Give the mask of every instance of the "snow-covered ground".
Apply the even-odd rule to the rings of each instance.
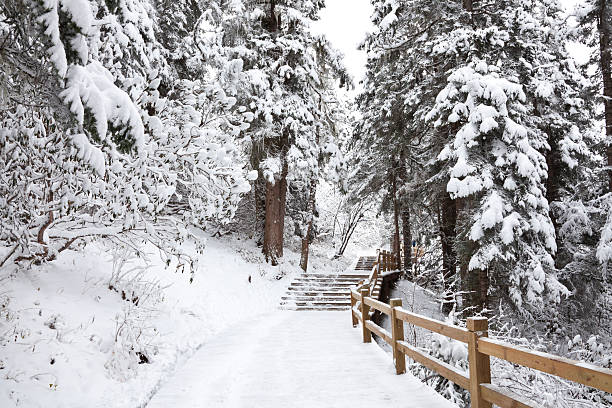
[[[465,372],[465,375],[469,375],[467,371],[468,361],[467,346],[463,343],[410,324],[404,324],[404,335],[407,342],[424,350],[429,350],[432,356],[442,360]],[[390,298],[402,298],[403,308],[417,314],[453,324],[457,323],[450,320],[442,313],[439,298],[436,294],[408,280],[399,280],[391,291]],[[464,396],[467,392],[449,383],[445,386],[433,377],[432,373],[419,364],[408,358],[408,371],[431,386],[447,398],[461,406],[465,406],[466,400]],[[384,314],[380,323],[383,328],[390,332],[390,319]],[[392,353],[391,347],[382,339],[376,338],[378,344],[388,353]]]
[[[292,277],[299,272],[299,254],[287,250],[284,262],[276,268],[268,266],[252,241],[243,241],[232,238],[209,239],[204,255],[199,255],[199,266],[192,284],[188,273],[182,274],[166,268],[151,247],[148,264],[141,259],[127,261],[121,269],[112,263],[116,253],[100,242],[90,243],[84,250],[64,253],[57,261],[27,269],[4,268],[0,273],[0,407],[142,407],[175,368],[182,365],[195,351],[221,331],[237,323],[274,310]],[[312,250],[311,272],[341,270],[347,266],[347,260],[331,261],[316,254],[323,252],[314,245]],[[128,273],[118,279],[118,273]]]
[[[302,312],[278,311],[238,325],[223,333],[201,348],[177,375],[167,382],[152,399],[149,408],[179,407],[184,408],[211,408],[334,407],[453,408],[457,407],[409,374],[396,375],[391,358],[375,344],[362,344],[361,330],[350,327],[350,312]]]

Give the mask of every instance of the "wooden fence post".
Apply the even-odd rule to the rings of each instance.
[[[350,298],[351,308],[351,314],[352,324],[353,328],[357,327],[358,323],[358,319],[356,317],[353,310],[356,304],[356,301],[353,296],[352,292],[349,293]]]
[[[368,289],[361,289],[361,304],[362,320],[363,342],[366,343],[371,343],[371,333],[367,327],[366,324],[369,319],[369,311],[370,307],[365,303],[365,298],[368,297],[369,293]]]
[[[490,361],[490,356],[478,352],[478,338],[488,336],[488,318],[467,318],[468,340],[469,372],[471,404],[472,408],[491,408],[492,404],[483,399],[481,391],[480,384],[491,382]]]
[[[394,360],[395,360],[396,374],[402,374],[406,372],[406,366],[405,355],[397,346],[397,341],[404,341],[404,331],[403,320],[397,319],[395,307],[402,307],[402,299],[390,299],[391,312],[391,316],[392,344]]]

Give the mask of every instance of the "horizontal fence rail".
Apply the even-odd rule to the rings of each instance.
[[[406,372],[406,356],[439,374],[470,392],[472,408],[490,408],[493,404],[505,408],[536,408],[538,405],[524,397],[502,387],[491,384],[490,356],[501,359],[607,392],[612,394],[612,370],[589,364],[515,346],[511,344],[488,338],[488,322],[486,318],[475,317],[467,319],[467,329],[413,313],[402,308],[402,299],[392,299],[388,304],[370,297],[370,282],[366,282],[350,290],[351,304],[351,315],[353,327],[357,327],[361,321],[363,342],[370,344],[373,332],[391,346],[397,375]],[[404,340],[404,323],[411,324],[467,344],[468,352],[469,372],[463,371],[437,358],[430,356]],[[391,333],[370,320],[370,313],[374,310],[389,316],[391,324]]]

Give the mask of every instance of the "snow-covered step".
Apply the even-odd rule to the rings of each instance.
[[[305,281],[299,282],[293,281],[290,286],[295,287],[309,287],[307,286],[316,287],[339,287],[343,289],[351,288],[352,287],[357,286],[357,283],[344,282],[328,281],[329,282],[321,281]]]
[[[369,279],[371,269],[376,261],[377,257],[362,257],[358,260],[355,272],[340,274],[321,274],[323,273],[310,274],[306,273],[296,278],[287,289],[286,295],[282,297],[280,304],[280,309],[299,310],[347,310],[351,307],[350,290],[360,283]],[[380,288],[375,286],[373,294],[377,299]]]
[[[319,286],[291,286],[287,289],[290,291],[316,292],[321,292],[325,291],[336,292],[350,293],[350,287],[334,287],[336,286],[331,287]]]
[[[328,295],[321,293],[308,294],[292,292],[293,293],[288,293],[283,296],[282,299],[289,298],[296,298],[319,299],[326,299],[333,300],[349,298],[350,294],[348,293],[340,293],[336,294]]]
[[[306,302],[292,301],[288,301],[284,302],[280,302],[281,306],[349,306],[351,305],[350,301],[338,302],[313,301]]]
[[[345,311],[350,309],[350,306],[281,306],[278,308],[282,310],[305,311]]]
[[[341,292],[337,291],[323,292],[303,290],[293,290],[285,294],[288,296],[317,296],[338,297],[342,297],[349,296],[349,291],[347,290]]]
[[[334,277],[325,278],[321,278],[317,277],[316,278],[306,277],[301,277],[294,279],[298,282],[345,282],[356,283],[361,281],[365,279],[357,278],[347,278],[343,276],[342,277],[338,276],[334,276]]]
[[[329,302],[346,301],[350,301],[350,297],[348,296],[336,297],[330,297],[308,296],[285,296],[280,299],[283,301],[298,301],[302,302],[315,301],[325,301]]]
[[[345,278],[364,279],[368,279],[369,277],[369,273],[359,274],[348,274],[348,273],[328,275],[326,274],[307,274],[309,273],[301,275],[300,274],[300,278],[322,278],[326,279],[333,278]]]
[[[312,288],[313,287],[299,286],[294,287],[289,285],[288,290],[293,291],[290,293],[303,292],[314,293],[318,294],[324,292],[328,293],[341,294],[349,294],[351,289],[350,287],[345,287],[337,288],[333,287],[319,286]]]
[[[296,286],[313,285],[336,286],[344,286],[348,287],[355,286],[356,282],[349,281],[327,280],[316,280],[296,280],[291,283],[291,285]]]

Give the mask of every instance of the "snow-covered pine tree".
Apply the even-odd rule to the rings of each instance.
[[[320,9],[324,6],[324,2],[271,0],[243,5],[245,19],[242,27],[236,24],[236,52],[244,60],[244,69],[248,79],[247,99],[249,108],[255,115],[249,134],[251,146],[251,163],[260,175],[260,185],[256,189],[256,207],[266,220],[263,226],[263,252],[271,263],[276,264],[283,252],[288,183],[304,194],[303,200],[307,202],[309,196],[314,197],[313,187],[322,173],[323,163],[330,157],[337,157],[340,151],[336,146],[333,123],[333,111],[328,105],[333,104],[335,82],[338,77],[344,82],[346,74],[340,63],[340,57],[330,46],[324,38],[313,35],[309,25],[317,16]],[[306,225],[312,216],[305,216]]]
[[[358,105],[363,115],[357,124],[352,144],[361,153],[352,157],[352,165],[357,168],[353,182],[353,194],[360,199],[365,196],[382,201],[381,211],[392,214],[393,234],[392,252],[399,258],[400,238],[399,228],[400,198],[398,191],[398,178],[405,175],[406,162],[402,160],[409,135],[405,121],[403,96],[406,89],[403,82],[406,71],[403,65],[404,59],[402,53],[387,48],[398,41],[398,36],[403,33],[403,21],[398,19],[400,3],[383,1],[373,1],[374,11],[371,19],[377,30],[367,36],[361,46],[368,52],[368,61],[364,90],[358,98]],[[408,210],[407,206],[401,206],[404,213]],[[411,234],[403,233],[405,239]],[[405,259],[410,260],[409,252]],[[410,262],[404,262],[405,267]],[[406,181],[404,176],[402,182]]]
[[[173,210],[183,215],[186,222],[206,228],[211,220],[217,225],[226,223],[232,219],[242,195],[250,190],[247,178],[252,180],[256,174],[246,174],[246,161],[244,141],[244,133],[253,117],[248,108],[240,103],[243,87],[247,77],[243,69],[243,60],[237,57],[229,43],[233,35],[233,21],[242,10],[238,4],[230,6],[214,1],[196,5],[188,1],[171,4],[160,3],[163,10],[170,9],[171,13],[163,16],[160,30],[172,20],[179,21],[179,33],[159,33],[165,44],[175,44],[168,52],[168,64],[171,70],[167,80],[162,76],[160,85],[164,90],[164,96],[160,92],[149,94],[147,113],[159,111],[159,121],[155,119],[154,140],[159,150],[154,154],[168,161],[172,173],[177,175],[177,192],[172,203]],[[194,21],[193,26],[188,27],[188,21]]]
[[[605,0],[586,0],[579,3],[573,13],[578,19],[581,40],[595,50],[590,60],[597,65],[597,72],[600,77],[599,84],[599,91],[603,97],[602,102],[604,106],[604,121],[606,140],[606,154],[608,166],[612,166],[612,43],[612,4]],[[612,173],[608,168],[608,191],[612,191]]]
[[[374,166],[364,171],[367,176],[366,188],[376,189],[380,186],[393,185],[388,179],[388,175],[398,180],[397,194],[392,192],[389,196],[390,209],[395,216],[395,208],[399,202],[403,228],[404,248],[410,248],[413,236],[421,236],[427,239],[431,238],[428,231],[438,229],[442,251],[442,264],[444,280],[449,291],[455,275],[456,256],[454,251],[455,219],[454,201],[446,193],[444,176],[431,164],[431,158],[437,154],[444,139],[443,132],[434,132],[424,117],[439,91],[446,86],[446,72],[457,65],[456,60],[435,54],[432,50],[436,39],[452,30],[463,14],[461,4],[457,2],[443,2],[423,0],[407,1],[373,1],[374,8],[373,21],[378,29],[365,40],[364,46],[368,51],[368,75],[360,102],[363,118],[355,139],[369,159],[360,161],[363,166]],[[410,251],[404,251],[404,266],[410,268]],[[419,223],[412,225],[415,219],[420,219]],[[451,304],[445,304],[445,309]]]
[[[438,126],[458,129],[439,156],[439,160],[448,161],[450,180],[447,187],[453,197],[459,199],[460,235],[458,248],[461,258],[462,277],[472,295],[469,304],[480,307],[493,306],[500,297],[508,299],[522,312],[538,311],[547,299],[558,302],[561,294],[568,294],[567,289],[558,282],[552,257],[557,249],[555,228],[551,219],[546,185],[549,171],[561,172],[564,167],[574,169],[580,156],[588,156],[588,149],[578,126],[586,124],[584,101],[579,97],[583,79],[571,60],[563,50],[561,6],[555,2],[516,1],[487,6],[489,13],[473,7],[471,23],[449,33],[448,38],[438,44],[438,50],[465,62],[450,74],[448,86],[439,95],[430,116]],[[550,198],[555,199],[563,185],[558,175],[551,181]],[[546,155],[552,165],[547,167]]]
[[[612,6],[609,2],[602,0],[587,0],[577,5],[574,11],[579,23],[578,32],[583,43],[589,45],[594,51],[591,57],[591,61],[597,68],[597,74],[600,78],[595,78],[597,93],[601,95],[601,102],[603,106],[604,143],[605,147],[604,155],[608,166],[608,184],[602,192],[598,202],[593,204],[607,214],[607,219],[601,230],[601,235],[597,250],[597,257],[606,271],[608,263],[612,258],[612,199],[609,194],[612,189],[612,173],[609,168],[612,162],[612,20]]]
[[[612,7],[608,1],[587,0],[577,3],[575,9],[571,10],[571,21],[575,18],[577,23],[572,39],[590,47],[591,57],[587,65],[592,85],[587,89],[596,107],[596,114],[591,126],[599,161],[581,162],[584,170],[590,172],[590,176],[585,182],[578,184],[582,190],[574,198],[566,200],[558,209],[562,215],[560,231],[560,236],[563,246],[566,250],[563,259],[563,274],[568,277],[568,283],[575,295],[562,311],[564,315],[574,317],[579,316],[586,326],[590,325],[594,316],[605,320],[611,311],[609,302],[612,283],[608,269],[611,257],[612,227],[612,200],[610,192],[612,177],[609,166],[612,161],[612,104],[610,100],[612,93]]]

